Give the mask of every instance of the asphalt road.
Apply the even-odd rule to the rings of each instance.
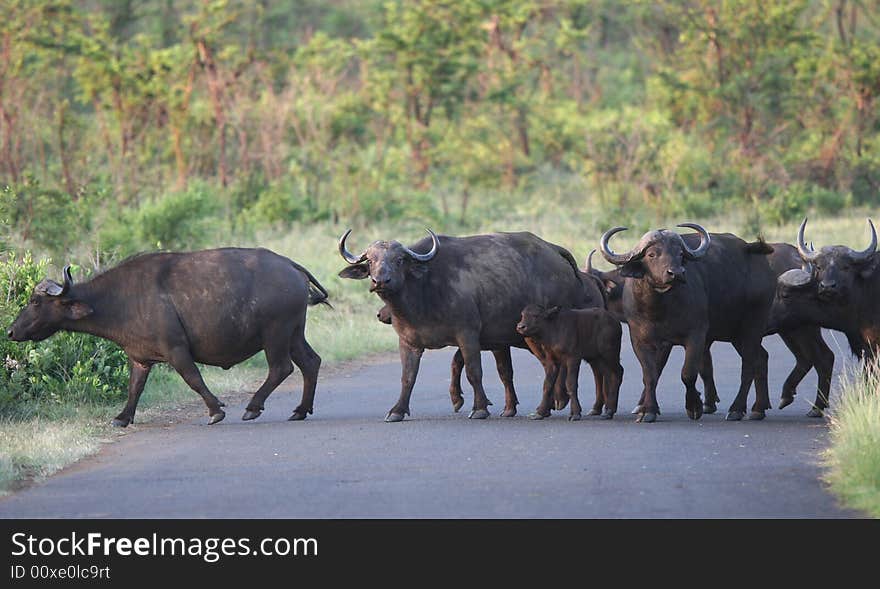
[[[682,349],[674,349],[657,392],[662,414],[655,424],[636,424],[629,413],[641,392],[641,373],[625,334],[620,412],[612,422],[591,418],[569,423],[566,410],[540,422],[527,419],[538,402],[543,373],[537,361],[525,351],[514,351],[515,380],[521,404],[516,418],[499,418],[504,396],[490,353],[483,354],[485,384],[494,415],[483,422],[466,419],[472,395],[465,383],[466,403],[460,414],[453,414],[448,396],[450,349],[425,353],[411,404],[412,416],[401,423],[383,423],[383,417],[397,399],[400,370],[397,359],[352,368],[320,379],[314,415],[304,422],[286,422],[299,398],[299,379],[293,375],[270,398],[265,412],[257,421],[241,422],[244,405],[227,407],[226,421],[206,427],[203,408],[194,409],[190,422],[167,426],[144,425],[58,475],[0,501],[0,517],[163,518],[823,518],[862,517],[839,506],[821,483],[820,453],[827,447],[827,422],[805,417],[815,393],[815,372],[804,380],[794,403],[782,411],[770,410],[765,421],[724,422],[724,413],[739,383],[739,359],[727,343],[713,346],[716,379],[722,399],[718,412],[694,422],[686,418],[680,374]],[[774,406],[793,359],[776,336],[764,340],[771,357],[770,385]],[[581,401],[588,410],[593,393],[592,375],[586,367],[581,372]],[[834,370],[840,374],[845,358],[843,337],[824,334],[839,358]]]

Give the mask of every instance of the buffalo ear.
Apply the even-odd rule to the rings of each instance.
[[[343,278],[354,279],[358,280],[367,278],[369,275],[369,270],[366,263],[352,265],[340,271],[338,275]]]
[[[425,263],[412,263],[414,264],[409,264],[408,273],[415,278],[420,278],[424,276],[428,273],[428,265]]]
[[[863,279],[867,279],[871,277],[880,262],[880,256],[874,255],[869,258],[868,262],[863,265],[858,275]]]
[[[644,265],[639,261],[630,261],[620,267],[620,276],[625,277],[636,278],[636,279],[644,277],[645,273]]]
[[[544,317],[551,320],[558,316],[560,310],[560,306],[555,306],[545,310]]]
[[[92,314],[94,310],[91,306],[84,302],[72,300],[67,300],[62,303],[66,319],[75,320],[79,320]]]

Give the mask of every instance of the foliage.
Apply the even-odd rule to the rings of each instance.
[[[127,359],[124,353],[114,344],[106,340],[83,334],[59,333],[44,341],[21,343],[2,338],[0,345],[0,415],[8,415],[25,407],[32,411],[41,405],[46,405],[117,401],[125,398],[128,379]],[[29,253],[20,257],[10,253],[0,264],[0,324],[8,326],[27,303],[35,285],[46,277],[50,262],[47,258],[36,262]]]
[[[830,436],[833,442],[824,455],[826,469],[825,478],[830,484],[832,489],[847,506],[867,513],[873,517],[880,517],[880,424],[880,397],[877,393],[880,383],[878,366],[876,361],[864,368],[867,374],[849,374],[844,380],[839,402],[831,418]]]

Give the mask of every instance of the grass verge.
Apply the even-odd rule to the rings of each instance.
[[[843,381],[839,401],[830,419],[830,432],[831,444],[824,456],[826,471],[824,477],[833,492],[848,507],[862,511],[876,518],[880,518],[880,363],[876,362],[866,371],[847,375]]]

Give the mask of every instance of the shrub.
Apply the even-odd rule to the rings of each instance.
[[[27,176],[22,183],[13,185],[6,185],[0,192],[0,218],[15,228],[21,239],[53,252],[63,251],[78,239],[83,229],[88,229],[90,199],[83,194],[78,195],[79,202],[63,191],[42,187],[37,179]]]
[[[89,335],[61,332],[42,342],[13,342],[4,338],[0,342],[0,415],[37,411],[41,404],[117,401],[126,397],[128,376],[127,359],[123,351],[112,342]],[[50,262],[47,258],[35,262],[29,252],[19,256],[10,253],[0,264],[0,321],[5,326],[10,324],[27,302],[35,285],[46,276]]]
[[[142,206],[133,220],[133,230],[142,246],[166,249],[194,249],[204,246],[208,236],[216,234],[222,221],[220,217],[223,210],[223,205],[219,198],[210,194],[208,185],[201,183],[193,183],[185,192],[173,193]]]

